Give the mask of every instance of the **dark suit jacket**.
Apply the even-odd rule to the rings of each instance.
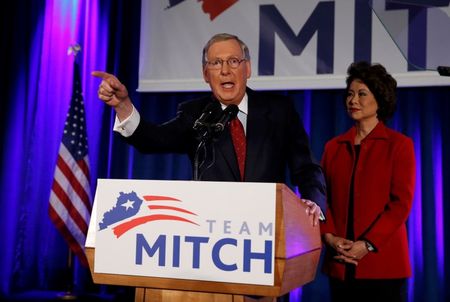
[[[292,102],[288,97],[259,93],[247,88],[248,102],[248,111],[246,132],[247,146],[246,164],[244,181],[251,182],[269,182],[286,183],[287,169],[289,169],[292,184],[298,186],[303,198],[308,198],[318,203],[321,207],[325,205],[325,181],[320,166],[313,158],[309,145],[308,137]],[[126,140],[140,151],[144,153],[161,153],[172,152],[188,154],[192,162],[199,142],[198,135],[192,128],[195,121],[209,102],[218,102],[212,96],[180,103],[176,118],[160,125],[156,125],[142,120],[133,135]],[[204,163],[199,171],[200,179],[210,181],[240,181],[239,170],[230,134],[227,127],[212,143],[208,144],[207,158],[201,158]],[[211,167],[206,168],[212,161],[214,156],[214,162]]]

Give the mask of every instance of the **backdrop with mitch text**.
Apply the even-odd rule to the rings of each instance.
[[[445,39],[450,28],[448,1],[435,0],[426,2],[426,6],[420,1],[405,0],[401,1],[359,1],[337,0],[333,1],[237,0],[216,1],[170,0],[166,1],[143,1],[141,15],[139,91],[189,91],[207,90],[207,85],[203,82],[200,63],[202,47],[213,34],[221,32],[234,33],[247,43],[251,51],[253,76],[250,82],[254,89],[281,89],[342,88],[347,66],[354,61],[365,60],[389,66],[401,86],[424,86],[447,85],[450,81],[439,76],[435,70],[438,65],[450,65],[450,39]]]

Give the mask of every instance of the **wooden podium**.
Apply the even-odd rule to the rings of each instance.
[[[274,285],[270,286],[238,283],[213,282],[209,281],[163,278],[99,273],[94,272],[95,247],[86,247],[86,253],[94,283],[101,284],[129,286],[136,287],[135,302],[156,302],[179,301],[214,302],[275,301],[277,296],[281,296],[313,280],[315,277],[321,251],[321,243],[319,226],[312,227],[312,218],[306,214],[306,206],[285,184],[276,184],[276,194],[275,264]]]

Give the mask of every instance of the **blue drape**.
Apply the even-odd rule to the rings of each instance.
[[[87,116],[88,139],[93,191],[98,178],[190,179],[191,169],[187,157],[173,154],[159,155],[143,155],[128,146],[111,132],[114,115],[96,97],[98,81],[90,76],[91,71],[97,69],[116,73],[127,86],[142,116],[160,123],[174,116],[177,103],[206,93],[137,93],[140,8],[140,1],[34,1],[18,0],[11,3],[11,9],[1,11],[1,36],[0,57],[2,69],[0,85],[2,94],[0,116],[1,147],[0,220],[2,255],[0,259],[0,297],[13,293],[34,290],[66,290],[63,276],[67,266],[67,246],[50,221],[47,213],[50,190],[59,143],[70,98],[73,58],[65,54],[70,43],[79,42],[84,49],[81,56],[83,85]],[[450,87],[426,87],[422,88],[399,88],[398,93],[398,110],[389,125],[414,139],[417,164],[417,184],[413,208],[408,224],[411,256],[414,274],[409,283],[409,301],[450,301],[450,292],[443,287],[450,282],[449,246],[450,212],[450,126]],[[351,122],[344,112],[342,90],[306,90],[302,91],[277,91],[293,98],[308,131],[315,156],[320,159],[325,141],[351,127]],[[316,280],[291,296],[293,301],[328,301],[327,278],[318,271]],[[88,270],[76,264],[75,285],[79,291],[106,291],[92,284]]]

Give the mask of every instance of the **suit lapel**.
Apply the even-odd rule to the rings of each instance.
[[[247,149],[245,171],[245,180],[250,180],[257,179],[258,175],[257,171],[259,163],[258,161],[259,155],[263,152],[263,148],[265,141],[269,136],[270,126],[269,109],[264,101],[257,96],[254,92],[247,88],[248,100],[248,108],[246,136],[247,142]]]

